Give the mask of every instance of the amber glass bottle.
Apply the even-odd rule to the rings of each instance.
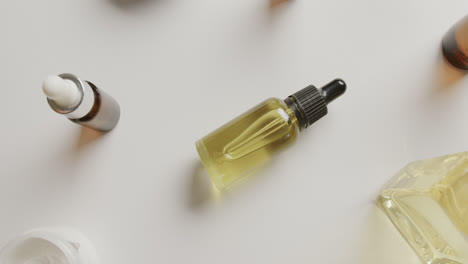
[[[468,15],[467,15],[453,26],[445,35],[442,41],[442,50],[444,55],[448,62],[457,68],[463,70],[468,71]]]
[[[294,142],[302,129],[307,127],[322,117],[327,114],[327,104],[345,92],[346,88],[344,81],[337,79],[319,89],[311,85],[290,96],[286,99],[272,98],[268,99],[196,142],[196,148],[204,165],[213,181],[218,188],[224,188],[258,168],[264,163],[275,153]]]

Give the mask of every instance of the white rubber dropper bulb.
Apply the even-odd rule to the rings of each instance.
[[[81,94],[79,89],[73,81],[66,79],[64,79],[59,76],[48,76],[44,81],[42,87],[43,91],[48,98],[53,101],[58,105],[65,108],[71,108],[76,107],[79,103],[81,99]]]

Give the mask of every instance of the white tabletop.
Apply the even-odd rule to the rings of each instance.
[[[0,6],[0,64],[2,89],[0,147],[0,246],[16,234],[35,227],[65,225],[79,229],[95,244],[103,264],[154,263],[282,263],[419,263],[418,259],[374,202],[379,189],[396,171],[410,161],[468,150],[468,79],[444,64],[440,52],[440,42],[444,32],[468,11],[467,0],[323,1],[297,0],[271,6],[267,0],[218,1],[214,0],[114,0],[50,0],[46,1],[1,1]],[[219,195],[211,191],[208,178],[201,167],[194,145],[195,141],[242,112],[269,97],[285,97],[309,84],[322,85],[338,76],[348,83],[348,92],[329,106],[329,115],[302,132],[295,146],[282,153],[255,179]],[[56,114],[49,108],[40,88],[45,75],[69,72],[93,82],[121,102],[122,113],[120,123],[114,131],[100,137]]]

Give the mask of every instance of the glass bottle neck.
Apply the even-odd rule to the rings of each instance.
[[[289,97],[284,100],[284,101],[289,108],[293,113],[296,118],[298,123],[301,130],[306,127],[305,119],[303,114],[298,107],[293,98]]]

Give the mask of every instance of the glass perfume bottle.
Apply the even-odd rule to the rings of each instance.
[[[268,99],[196,142],[196,147],[202,162],[216,186],[221,189],[228,186],[242,177],[251,173],[269,159],[273,154],[294,142],[302,129],[306,128],[327,114],[327,105],[346,91],[346,85],[344,81],[337,79],[319,89],[311,85],[295,93],[284,100],[277,98]]]
[[[465,152],[411,163],[401,170],[394,177],[380,193],[377,200],[378,205],[384,211],[411,246],[424,262],[433,264],[438,263],[463,264],[468,263],[468,152]]]
[[[468,15],[467,15],[453,26],[445,35],[442,41],[442,50],[445,57],[450,64],[459,69],[463,70],[468,71]]]

